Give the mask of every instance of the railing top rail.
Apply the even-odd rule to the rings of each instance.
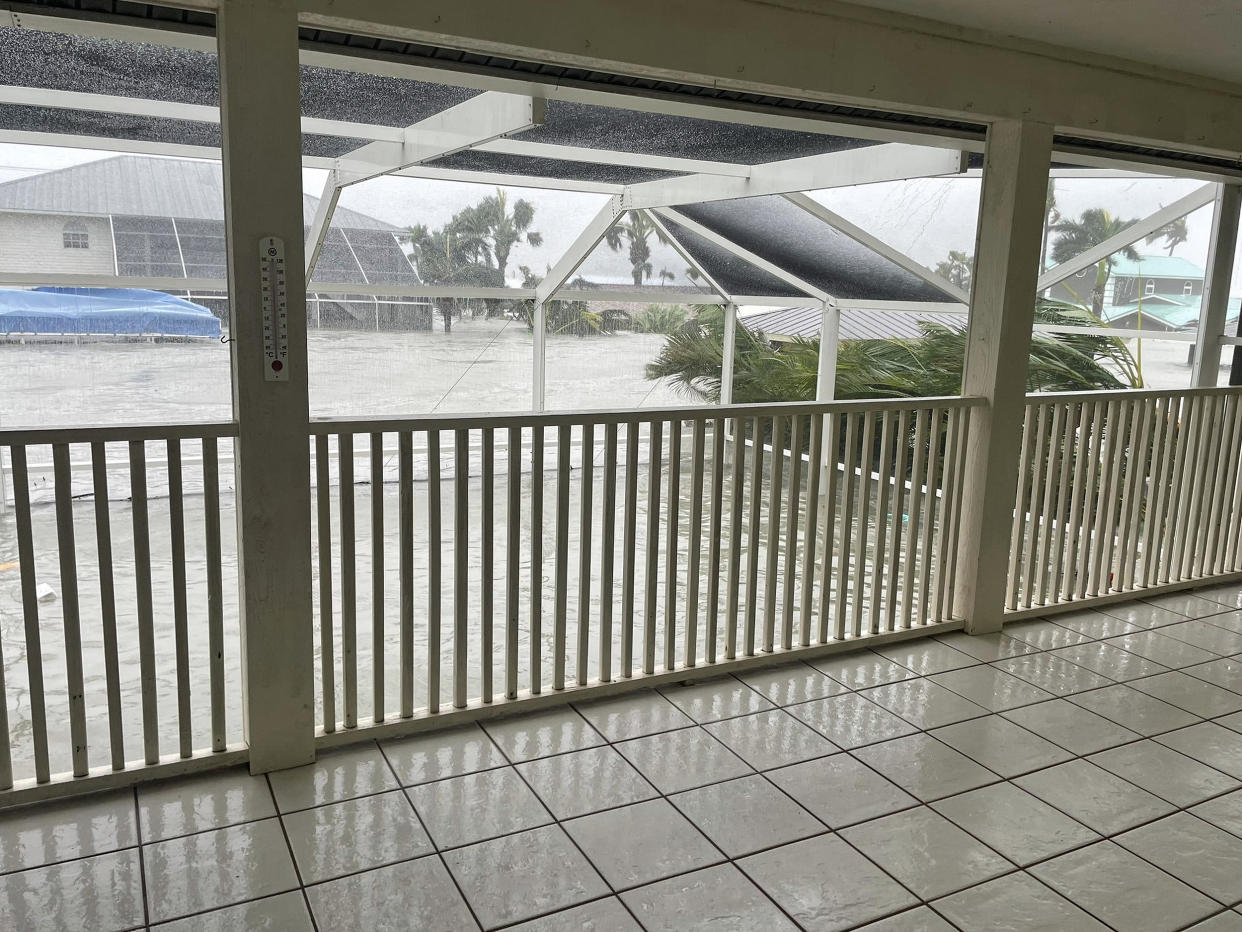
[[[421,415],[409,417],[339,418],[315,418],[310,423],[311,435],[431,430],[572,426],[582,424],[639,423],[680,419],[688,421],[779,416],[895,411],[934,408],[962,408],[983,405],[983,398],[950,396],[940,397],[880,399],[863,401],[795,402],[740,405],[692,406],[657,408],[470,415]]]
[[[156,441],[174,439],[196,439],[237,437],[238,425],[234,422],[204,422],[189,424],[159,424],[86,427],[0,429],[0,447],[23,446],[69,443]]]
[[[1058,404],[1070,402],[1125,400],[1137,400],[1175,396],[1214,395],[1234,394],[1242,392],[1242,385],[1221,387],[1188,388],[1172,389],[1131,389],[1079,392],[1065,392],[1031,393],[1026,396],[1027,404]]]

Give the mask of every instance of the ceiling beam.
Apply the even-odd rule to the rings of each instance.
[[[620,196],[616,195],[604,204],[567,250],[546,274],[535,290],[537,303],[544,303],[554,295],[605,236],[621,215]]]
[[[1113,236],[1073,258],[1043,273],[1037,281],[1037,292],[1042,292],[1048,288],[1092,266],[1168,224],[1214,201],[1216,196],[1216,184],[1206,184],[1169,205],[1140,220]]]
[[[466,170],[440,168],[432,166],[418,165],[392,172],[393,176],[469,183],[492,186],[520,187],[608,195],[620,195],[624,186],[611,184],[541,176],[511,175],[495,172],[478,172]],[[303,163],[309,166],[312,160],[305,157]]]
[[[544,158],[568,161],[644,168],[686,173],[694,173],[743,178],[748,177],[752,169],[749,165],[735,163],[656,155],[606,149],[535,142],[504,138],[473,147],[480,151],[536,158]]]
[[[872,183],[959,174],[966,169],[966,154],[960,151],[899,144],[886,144],[754,165],[748,178],[732,178],[698,174],[628,185],[623,199],[627,209],[662,207],[755,196],[807,191]]]

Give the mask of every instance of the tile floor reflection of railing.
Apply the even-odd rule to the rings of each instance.
[[[4,813],[0,822],[0,928],[28,930],[408,930],[867,930],[873,932],[1007,929],[1238,932],[1242,925],[1242,655],[1242,585],[1216,587],[1010,625],[1000,636],[954,634],[404,739],[368,742],[323,756],[316,764],[263,777],[230,771]]]

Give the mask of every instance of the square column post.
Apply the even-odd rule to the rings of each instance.
[[[1023,417],[1053,133],[1051,126],[1023,121],[999,121],[988,129],[962,390],[963,395],[983,397],[985,404],[972,410],[966,455],[956,579],[952,580],[954,614],[964,619],[968,633],[996,632],[1002,625],[1020,452],[1020,427]]]
[[[841,311],[834,301],[824,301],[822,305],[821,320],[820,345],[817,374],[816,400],[823,402],[835,400],[835,384],[840,341]]]
[[[234,412],[240,426],[235,457],[244,728],[254,774],[311,762],[315,756],[307,363],[299,80],[296,8],[291,3],[221,0],[217,24],[218,34]],[[283,239],[288,303],[286,381],[267,380],[259,252],[261,240],[272,235]]]
[[[1220,339],[1224,334],[1237,241],[1239,218],[1239,209],[1242,204],[1242,185],[1224,183],[1219,185],[1215,202],[1208,256],[1208,267],[1201,304],[1201,313],[1197,329],[1191,387],[1215,387],[1217,383],[1222,350]]]
[[[720,404],[729,405],[733,403],[734,374],[737,324],[737,305],[730,302],[724,305],[724,325],[723,332]]]

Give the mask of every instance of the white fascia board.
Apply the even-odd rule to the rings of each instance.
[[[7,130],[0,130],[0,143],[76,148],[101,151],[156,155],[220,161],[221,156],[220,148],[98,136]]]
[[[934,287],[956,298],[963,304],[968,304],[970,299],[966,291],[950,282],[905,254],[878,239],[829,209],[805,193],[793,193],[784,195],[787,200],[872,251],[880,255]]]
[[[1180,199],[1131,225],[1122,231],[1070,260],[1054,267],[1041,275],[1037,283],[1037,291],[1040,292],[1096,264],[1121,249],[1134,243],[1164,226],[1214,201],[1216,197],[1216,184],[1206,184]]]
[[[531,142],[505,138],[473,147],[481,151],[529,157],[670,171],[744,178],[749,176],[752,167],[742,164],[654,155],[575,146]]]
[[[799,302],[796,297],[784,296],[744,295],[732,295],[732,302],[739,307],[739,319],[741,315],[740,308],[748,306],[764,307],[787,308],[802,306],[806,306],[807,302]]]
[[[347,184],[408,167],[484,143],[509,134],[531,128],[543,122],[546,111],[546,101],[528,96],[488,92],[463,102],[405,128],[401,142],[378,141],[356,149],[337,160],[343,181]]]
[[[693,259],[680,242],[659,216],[653,211],[641,211],[668,240],[674,249],[689,266],[697,271],[714,291],[728,300],[733,300],[727,290],[721,287],[718,281],[705,270],[700,263]]]
[[[656,213],[702,237],[717,246],[728,251],[754,266],[784,281],[818,301],[830,300],[832,296],[771,262],[742,247],[671,208],[657,208]],[[735,299],[738,304],[741,299]]]
[[[326,295],[362,295],[378,297],[437,298],[506,299],[529,300],[535,297],[534,289],[502,287],[481,287],[442,285],[404,285],[375,282],[369,283],[312,282],[307,283],[307,293]]]
[[[619,185],[536,176],[514,175],[499,173],[440,168],[432,166],[413,166],[390,173],[395,176],[470,183],[494,186],[520,187],[544,190],[552,190],[609,195],[619,195],[623,190],[623,186]],[[304,164],[310,167],[331,167],[327,166],[311,166],[311,158],[304,158]]]
[[[570,277],[605,236],[623,212],[620,206],[620,195],[614,195],[601,208],[558,261],[550,268],[535,290],[536,302],[542,303],[550,299]]]
[[[566,289],[558,292],[548,300],[557,301],[610,302],[649,304],[723,304],[728,303],[726,298],[714,293],[681,291],[670,289],[662,293],[654,291],[628,291],[621,286],[615,290],[605,289]]]
[[[693,175],[635,184],[626,187],[625,206],[629,209],[664,207],[745,197],[808,191],[873,183],[960,174],[966,167],[966,154],[960,151],[899,144],[886,144],[754,165],[749,178],[730,178],[706,175]]]

